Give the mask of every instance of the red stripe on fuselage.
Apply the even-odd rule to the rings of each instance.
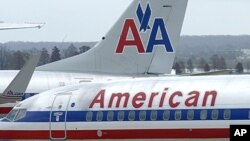
[[[0,114],[7,114],[11,111],[13,107],[0,107]]]
[[[99,130],[101,131],[93,130],[81,130],[67,131],[67,139],[157,139],[161,138],[162,139],[166,138],[171,139],[176,138],[180,139],[189,138],[229,138],[229,129],[141,129],[139,130]],[[50,137],[50,131],[0,131],[0,139],[49,139]],[[55,137],[57,136],[61,136],[62,131],[58,131],[60,132],[53,132],[53,136]],[[60,134],[60,135],[57,135],[57,133]]]

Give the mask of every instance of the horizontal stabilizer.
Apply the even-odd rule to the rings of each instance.
[[[40,28],[44,26],[44,23],[25,23],[21,24],[13,23],[8,23],[0,22],[0,30],[4,30],[17,29],[32,28]]]

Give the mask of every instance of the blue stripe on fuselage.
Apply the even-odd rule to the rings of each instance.
[[[249,117],[249,113],[250,109],[244,109],[246,108],[242,109],[193,109],[194,115],[192,119],[190,119],[194,121],[201,120],[200,115],[202,110],[207,110],[207,118],[204,120],[250,120]],[[165,110],[114,110],[113,111],[113,120],[111,121],[118,121],[118,113],[119,111],[123,111],[124,113],[124,120],[122,121],[130,121],[129,118],[129,113],[130,111],[134,111],[135,113],[135,119],[132,121],[140,121],[139,116],[139,115],[141,111],[145,111],[146,113],[146,119],[142,121],[152,121],[151,118],[151,112],[153,111],[157,111],[157,116],[156,121],[176,121],[176,111],[181,111],[181,119],[182,121],[189,120],[187,116],[189,110],[185,109],[181,110],[168,110],[170,113],[169,119],[165,119],[163,118],[163,114]],[[104,122],[108,121],[107,116],[108,112],[113,110],[106,110],[107,111],[68,111],[67,114],[67,119],[66,117],[67,122],[97,122],[101,122],[97,120],[97,114],[98,112],[102,112],[103,116],[102,121]],[[28,111],[25,117],[15,122],[50,122],[50,111]],[[52,122],[60,122],[64,122],[65,116],[65,111],[63,111],[62,110],[63,114],[59,119],[59,121],[55,121],[55,117],[52,117]],[[212,119],[212,111],[214,110],[218,110],[219,114],[217,119]],[[230,110],[231,114],[230,115],[230,119],[225,119],[224,110]],[[87,121],[86,118],[87,112],[92,112],[93,114],[92,119],[91,121]]]

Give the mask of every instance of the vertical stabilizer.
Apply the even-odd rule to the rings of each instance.
[[[107,34],[96,46],[87,52],[73,57],[38,67],[37,70],[48,71],[78,72],[87,73],[96,73],[117,74],[132,75],[152,73],[157,74],[170,73],[171,71],[175,55],[174,48],[178,43],[187,4],[187,0],[134,0],[124,13]]]
[[[15,77],[7,87],[1,95],[0,93],[0,104],[6,103],[10,103],[15,102],[21,100],[22,97],[25,92],[32,77],[34,71],[38,63],[41,54],[39,53],[38,55],[34,55],[24,66]]]

